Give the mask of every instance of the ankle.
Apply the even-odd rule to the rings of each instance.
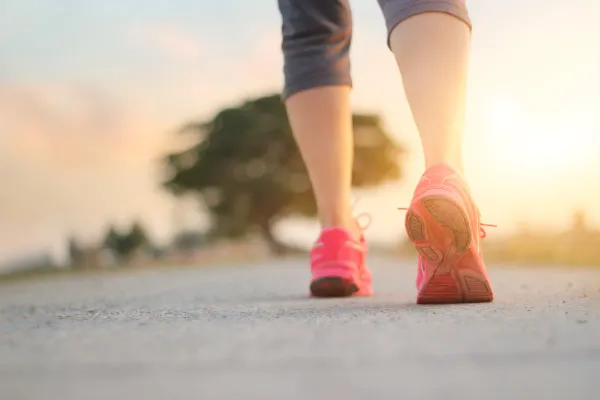
[[[463,165],[462,160],[450,159],[434,159],[430,160],[426,160],[426,169],[428,169],[435,166],[443,164],[446,165],[450,167],[457,172],[462,175],[464,175],[464,169]]]
[[[348,216],[332,215],[329,215],[321,217],[321,228],[324,229],[336,228],[343,229],[347,230],[352,236],[354,240],[359,241],[362,235],[362,231],[358,225],[354,218],[349,215]]]

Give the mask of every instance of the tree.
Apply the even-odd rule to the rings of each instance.
[[[121,236],[117,230],[114,226],[110,226],[104,238],[103,243],[103,247],[112,251],[115,255],[119,255],[120,253],[121,240]]]
[[[187,230],[179,232],[175,235],[172,241],[172,246],[177,249],[183,251],[191,251],[200,247],[201,247],[204,242],[205,238],[203,233],[201,232]]]
[[[572,220],[571,229],[571,233],[577,236],[584,236],[589,230],[588,218],[586,212],[582,210],[578,210],[573,213]]]
[[[108,249],[110,249],[119,259],[127,259],[137,250],[145,246],[149,246],[151,244],[146,231],[140,223],[136,221],[132,225],[130,229],[127,233],[121,233],[112,225],[107,232],[103,241],[103,246]]]
[[[135,221],[132,225],[129,233],[127,236],[128,247],[133,251],[137,250],[145,246],[150,246],[150,241],[147,233],[145,229],[139,221]]]
[[[82,267],[83,260],[84,256],[84,251],[74,236],[70,236],[68,240],[68,249],[70,264],[72,267],[77,268]]]
[[[286,112],[279,95],[272,95],[251,100],[235,107],[222,110],[208,122],[186,124],[182,131],[195,133],[198,138],[197,144],[182,152],[170,154],[165,158],[169,176],[163,186],[176,195],[199,194],[210,214],[212,221],[211,236],[216,237],[240,238],[256,230],[261,233],[275,254],[283,253],[288,248],[278,241],[273,233],[273,225],[282,218],[292,215],[314,216],[317,210],[307,171],[293,138]],[[352,180],[355,187],[372,187],[389,180],[400,178],[398,159],[403,150],[392,141],[383,128],[379,117],[375,115],[355,114],[353,118],[355,137],[355,160]]]

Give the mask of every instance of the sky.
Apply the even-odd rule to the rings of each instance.
[[[249,97],[280,91],[283,83],[280,47],[280,19],[275,1],[193,0],[107,0],[100,2],[72,0],[2,0],[0,10],[0,261],[31,251],[48,250],[59,255],[64,253],[66,235],[75,234],[93,242],[111,222],[124,225],[133,218],[141,218],[157,241],[166,241],[176,228],[202,223],[191,204],[180,204],[160,189],[159,161],[164,154],[181,146],[174,132],[186,122],[206,120],[222,107],[233,105]],[[474,25],[464,148],[466,172],[485,222],[499,224],[488,236],[508,234],[524,224],[543,229],[565,229],[575,209],[586,209],[592,223],[600,225],[600,117],[600,23],[600,2],[593,0],[479,0],[467,2]],[[392,242],[403,236],[403,214],[396,209],[406,205],[424,167],[418,137],[404,94],[395,62],[387,46],[382,15],[375,0],[353,0],[355,30],[352,48],[354,110],[380,113],[390,134],[410,152],[404,163],[404,180],[361,194],[356,212],[370,212],[374,221],[366,235],[374,240]],[[283,239],[311,241],[318,230],[315,221],[292,221],[277,227]]]

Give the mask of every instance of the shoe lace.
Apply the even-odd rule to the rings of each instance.
[[[480,235],[481,239],[485,239],[487,235],[487,234],[484,228],[483,228],[484,226],[488,227],[492,227],[496,228],[498,226],[494,224],[490,224],[480,223]]]
[[[479,223],[480,236],[482,240],[483,239],[486,238],[487,234],[484,228],[482,227],[492,227],[496,228],[498,226],[494,224]],[[407,211],[408,211],[409,208],[403,207],[399,207],[398,210]]]
[[[354,218],[358,226],[361,231],[365,231],[371,225],[372,221],[372,217],[370,213],[366,212],[361,212],[363,213],[358,213]],[[357,197],[353,202],[351,206],[352,213],[353,212],[354,212],[361,198]],[[361,218],[366,218],[367,222],[363,224],[360,223]]]

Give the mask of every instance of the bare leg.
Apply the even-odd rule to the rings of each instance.
[[[353,140],[350,101],[350,88],[351,84],[349,52],[352,32],[352,23],[348,0],[279,0],[279,6],[283,19],[282,33],[283,37],[284,69],[286,81],[285,94],[287,110],[294,135],[308,170],[315,195],[322,228],[346,228],[358,240],[361,233],[352,217],[350,201],[353,154]]]
[[[310,289],[311,295],[321,297],[367,296],[373,293],[371,274],[365,263],[367,247],[361,232],[351,214],[350,198],[353,156],[352,116],[350,106],[350,89],[351,85],[349,53],[352,33],[351,13],[348,0],[278,0],[282,19],[282,26],[285,84],[284,96],[292,130],[305,162],[315,194],[322,230],[310,253],[311,278]]]
[[[390,45],[395,56],[402,75],[406,94],[417,126],[420,134],[427,168],[444,162],[462,173],[462,136],[464,125],[466,79],[470,47],[470,30],[467,24],[454,16],[439,12],[427,12],[410,17],[397,25],[390,34]]]
[[[306,90],[290,97],[286,103],[292,129],[306,164],[316,197],[320,221],[323,227],[339,227],[348,229],[358,237],[359,233],[351,214],[350,190],[351,186],[351,167],[353,160],[353,146],[349,86],[329,86]]]
[[[421,137],[426,163],[428,168],[417,186],[405,219],[405,226],[410,239],[419,253],[417,280],[417,303],[489,302],[493,300],[493,294],[481,253],[479,212],[471,197],[466,183],[455,171],[462,172],[462,137],[464,125],[466,78],[469,58],[470,42],[469,20],[464,0],[380,0],[390,33],[390,46],[395,56],[402,75],[406,94]]]

